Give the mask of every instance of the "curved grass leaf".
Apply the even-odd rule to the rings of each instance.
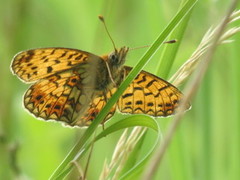
[[[102,138],[103,137],[108,135],[112,133],[121,129],[128,128],[128,127],[141,126],[147,127],[152,129],[156,131],[158,131],[158,129],[156,121],[152,118],[148,116],[144,115],[133,115],[135,116],[128,117],[115,123],[104,130],[95,138],[96,141]]]
[[[197,0],[190,0],[185,3],[185,4],[175,16],[172,20],[155,41],[152,45],[143,56],[137,64],[128,75],[124,81],[113,95],[106,105],[98,115],[97,117],[89,127],[88,127],[83,135],[77,143],[68,154],[63,161],[53,173],[50,178],[51,179],[55,179],[66,169],[69,164],[81,150],[86,143],[93,134],[95,130],[98,126],[103,120],[104,119],[111,108],[117,101],[121,95],[132,81],[142,69],[144,66],[156,52],[163,42],[172,31],[184,17],[190,10],[193,7]]]
[[[87,151],[92,145],[92,143],[97,141],[106,136],[119,130],[131,127],[140,126],[151,128],[159,134],[160,134],[160,130],[158,125],[156,121],[152,118],[150,116],[144,115],[133,115],[135,116],[128,117],[113,124],[107,128],[105,129],[100,133],[90,142],[85,145],[80,152],[75,156],[74,160],[77,160],[81,158]],[[67,168],[58,176],[54,179],[61,179],[65,177],[70,171],[73,166],[73,164],[70,164],[68,168]],[[157,138],[157,142],[159,139],[160,138]]]

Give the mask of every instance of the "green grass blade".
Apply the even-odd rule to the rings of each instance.
[[[177,28],[171,33],[169,38],[167,39],[175,39],[178,41],[174,44],[164,46],[164,48],[162,54],[160,58],[159,65],[157,65],[158,69],[157,73],[156,74],[161,77],[165,79],[167,79],[169,75],[170,71],[175,59],[177,53],[187,25],[189,21],[191,13],[192,9],[186,16],[179,24]]]
[[[82,148],[83,146],[89,139],[92,135],[95,130],[98,126],[103,120],[104,119],[111,108],[117,101],[121,95],[132,81],[142,69],[144,66],[150,59],[155,53],[163,42],[171,32],[178,24],[191,9],[197,1],[198,0],[190,0],[185,3],[185,4],[175,16],[172,20],[159,36],[156,40],[148,50],[143,56],[136,66],[135,66],[129,74],[116,92],[108,102],[107,104],[98,115],[97,117],[85,132],[78,142],[72,149],[63,161],[50,177],[50,179],[55,179],[66,167],[74,158]]]
[[[123,174],[122,175],[119,179],[122,180],[127,180],[136,179],[140,179],[138,178],[142,175],[143,171],[146,167],[146,166],[154,151],[160,141],[162,133],[161,135],[161,132],[159,126],[158,127],[158,135],[155,140],[154,145],[152,147],[144,157],[137,163],[133,167]],[[136,153],[134,156],[136,157]],[[132,157],[130,158],[135,158],[133,157]]]
[[[152,118],[148,116],[144,115],[133,115],[135,116],[128,117],[124,119],[113,124],[107,128],[105,129],[100,133],[90,142],[83,146],[81,153],[79,153],[76,159],[80,159],[87,151],[92,145],[93,141],[95,142],[105,137],[110,134],[122,129],[130,127],[138,126],[142,126],[150,128],[159,133],[160,133],[160,131],[157,122]],[[61,173],[56,177],[56,179],[60,179],[69,173],[71,169],[73,166],[73,164],[72,164]]]
[[[188,162],[188,157],[186,154],[187,150],[186,149],[186,145],[184,137],[184,133],[182,131],[178,131],[178,135],[175,138],[168,150],[167,157],[168,160],[169,158],[169,162],[175,162],[170,164],[169,171],[173,179],[187,179],[189,175],[189,171],[188,171],[191,167]],[[159,62],[160,62],[158,68],[157,75],[165,79],[168,79],[172,67],[176,56],[180,46],[187,26],[192,13],[193,8],[181,22],[175,30],[173,31],[168,39],[175,39],[178,41],[174,44],[164,46],[164,49]]]
[[[124,165],[123,169],[121,170],[120,177],[122,176],[130,170],[128,169],[130,169],[135,166],[135,164],[140,160],[138,160],[142,151],[143,146],[145,145],[144,142],[146,139],[147,132],[146,134],[145,132],[137,143],[128,157],[128,158],[125,164]],[[160,137],[161,132],[159,130],[158,134]],[[158,139],[159,141],[159,138],[155,138]]]
[[[96,140],[97,140],[112,133],[121,129],[128,128],[128,127],[141,126],[147,127],[152,129],[156,131],[158,131],[157,124],[155,121],[155,120],[148,116],[140,115],[134,115],[134,116],[126,118],[122,120],[115,123],[109,127],[107,128],[99,134],[96,138]]]

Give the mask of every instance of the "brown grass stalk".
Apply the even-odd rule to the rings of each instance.
[[[179,108],[178,113],[173,120],[166,133],[165,137],[162,142],[157,149],[145,171],[142,178],[143,180],[147,179],[149,180],[153,179],[154,176],[162,161],[162,159],[168,147],[175,132],[181,121],[184,114],[184,108],[187,103],[191,100],[196,93],[197,90],[209,66],[209,65],[213,58],[214,52],[215,52],[220,40],[223,35],[226,28],[230,21],[229,21],[234,10],[236,8],[237,0],[234,0],[226,15],[214,33],[213,37],[212,35],[212,40],[205,52],[201,61],[197,67],[197,70],[190,82],[187,84],[185,93],[185,97],[182,102]]]

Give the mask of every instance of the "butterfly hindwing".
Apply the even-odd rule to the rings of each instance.
[[[89,107],[84,115],[76,120],[75,125],[82,126],[90,125],[91,122],[96,118],[99,113],[103,108],[106,104],[109,99],[110,99],[114,92],[116,92],[116,88],[111,88],[113,89],[106,91],[108,92],[102,92],[101,95],[97,95],[92,101]],[[114,114],[116,110],[116,103],[110,110],[106,116],[103,122],[101,123],[103,123],[107,120],[111,118]]]
[[[85,73],[89,73],[85,70],[80,71],[78,68],[78,71],[69,70],[58,74],[56,74],[44,79],[42,79],[37,82],[28,89],[24,96],[24,106],[33,114],[37,117],[43,118],[44,120],[53,119],[59,121],[63,121],[70,124],[78,117],[85,112],[91,102],[91,100],[94,96],[94,86],[90,86],[89,79]],[[87,89],[83,87],[89,87]]]
[[[140,73],[133,81],[125,91],[118,101],[118,107],[120,111],[124,113],[139,114],[146,114],[157,117],[160,116],[168,116],[173,114],[178,107],[179,103],[183,96],[181,92],[175,87],[171,84],[164,80],[154,75],[144,71],[141,71]],[[125,67],[126,74],[130,73],[131,68],[126,66]]]
[[[90,86],[89,77],[93,75],[93,73],[86,75],[82,72],[89,73],[89,72],[85,70],[81,70],[75,71],[69,70],[63,72],[38,81],[28,89],[24,96],[24,105],[26,109],[37,117],[47,120],[53,120],[65,122],[65,124],[72,126],[78,125],[79,126],[85,126],[89,125],[95,119],[97,115],[102,109],[105,105],[107,101],[117,89],[113,88],[112,90],[105,93],[96,94],[96,91],[94,91],[94,86]],[[108,119],[114,114],[116,107],[114,106],[107,115],[106,119]]]

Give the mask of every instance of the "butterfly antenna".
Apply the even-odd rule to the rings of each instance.
[[[174,40],[164,41],[163,44],[172,44],[177,42],[177,41],[175,38]],[[130,50],[134,50],[144,48],[152,46],[150,45],[144,45],[146,46],[142,46],[129,49]]]
[[[172,44],[177,42],[177,40],[175,39],[171,40],[162,42],[165,44]]]
[[[116,47],[116,46],[109,32],[107,27],[103,16],[101,15],[98,16],[100,20],[103,24],[108,35],[113,45],[115,50],[117,50]]]

